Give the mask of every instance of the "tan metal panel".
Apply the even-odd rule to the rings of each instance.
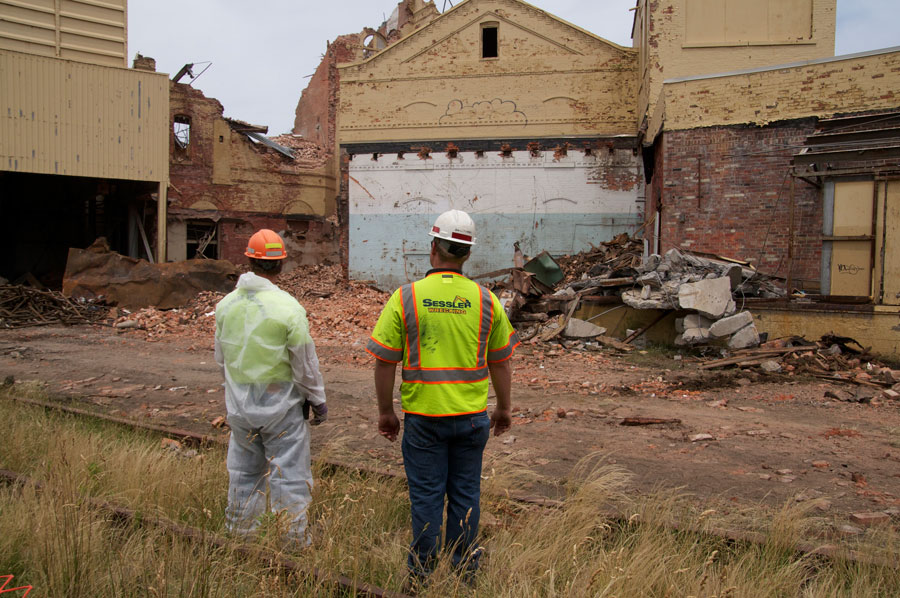
[[[755,0],[725,0],[726,23],[725,28],[725,41],[731,43],[768,40],[768,3]]]
[[[720,42],[725,39],[725,3],[720,0],[686,0],[685,39],[686,43],[707,43]]]
[[[883,303],[889,305],[900,305],[900,240],[896,234],[900,227],[900,180],[893,180],[886,182],[886,210],[885,215],[886,225],[885,230],[889,232],[886,239],[884,251],[884,267],[883,271],[884,285],[884,294]]]
[[[21,53],[0,50],[0,113],[11,116],[0,120],[0,169],[24,172],[153,181],[166,181],[168,177],[168,146],[169,126],[168,103],[169,83],[164,74],[114,67],[105,67]]]
[[[812,39],[812,23],[813,11],[812,0],[769,0],[768,27],[768,39],[772,41],[795,41]]]
[[[0,0],[0,11],[4,15],[0,22],[0,49],[57,57],[103,65],[127,66],[127,47],[126,0]]]
[[[834,221],[833,236],[850,236],[871,235],[873,231],[873,217],[874,181],[839,182],[835,184],[834,205]]]
[[[884,282],[884,263],[883,259],[884,247],[885,185],[885,181],[875,182],[876,193],[875,210],[875,225],[873,283],[874,298],[877,303],[882,303]]]
[[[831,271],[831,295],[866,297],[871,295],[871,263],[872,241],[843,241],[834,243],[833,247]]]

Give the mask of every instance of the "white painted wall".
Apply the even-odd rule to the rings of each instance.
[[[473,152],[459,152],[457,159],[438,152],[427,160],[407,152],[401,160],[396,155],[355,154],[349,165],[349,265],[351,278],[373,280],[387,291],[422,275],[428,270],[429,232],[435,216],[448,209],[460,209],[469,212],[477,224],[477,245],[466,267],[466,274],[474,275],[513,266],[513,242],[518,241],[524,254],[533,256],[545,250],[556,256],[585,250],[624,231],[632,232],[643,222],[644,182],[639,159],[630,149],[600,150],[591,156],[571,149],[566,156],[555,159],[551,151],[534,158],[528,151],[513,152],[511,157],[502,157],[494,150],[479,157]]]

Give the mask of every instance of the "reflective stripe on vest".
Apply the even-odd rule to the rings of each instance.
[[[366,347],[369,352],[378,358],[386,362],[397,363],[402,360],[402,349],[395,349],[387,346],[370,337]]]
[[[406,344],[408,361],[402,372],[402,381],[410,383],[424,383],[429,384],[477,382],[488,378],[487,357],[489,336],[493,320],[493,301],[490,293],[480,285],[476,285],[479,292],[479,306],[480,312],[478,342],[475,358],[476,368],[422,368],[420,340],[420,332],[414,284],[406,284],[401,287],[401,304],[406,332]],[[372,352],[378,355],[387,354],[386,347],[382,346]]]

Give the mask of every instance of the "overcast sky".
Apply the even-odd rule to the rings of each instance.
[[[128,4],[128,47],[129,63],[137,52],[157,59],[157,71],[174,74],[186,63],[196,63],[195,73],[203,67],[198,63],[211,62],[209,69],[193,84],[208,97],[216,97],[224,106],[226,116],[269,127],[269,135],[289,132],[293,125],[294,111],[301,92],[322,58],[327,42],[343,34],[359,32],[366,26],[376,28],[389,16],[396,4],[395,0],[130,0]],[[900,29],[898,25],[899,0],[838,0],[836,51],[838,55],[900,45]],[[531,4],[613,42],[629,47],[634,0],[531,0]],[[438,10],[458,4],[458,0],[434,0]]]

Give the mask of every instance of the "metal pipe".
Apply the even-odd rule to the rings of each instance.
[[[788,252],[788,269],[786,278],[786,282],[788,297],[791,295],[793,283],[793,254],[794,232],[795,191],[795,178],[792,173],[790,180],[790,203],[789,210],[790,214],[789,219]]]

